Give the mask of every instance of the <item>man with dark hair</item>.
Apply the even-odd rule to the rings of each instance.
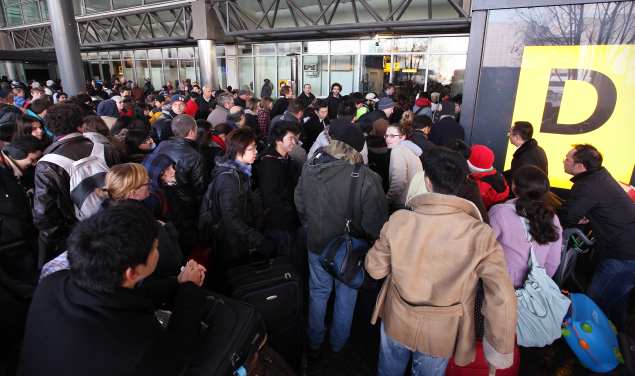
[[[37,164],[35,171],[35,191],[33,213],[34,222],[39,231],[39,267],[63,251],[63,243],[76,221],[74,205],[70,196],[70,177],[65,169],[60,165],[46,161],[42,161]],[[74,104],[62,103],[53,106],[48,109],[45,118],[46,126],[54,135],[54,142],[44,151],[44,155],[55,154],[76,161],[89,156],[93,150],[93,142],[83,136],[82,120],[80,108]],[[108,166],[112,166],[120,162],[118,151],[110,145],[104,145],[104,159]]]
[[[312,90],[311,84],[307,83],[306,82],[303,86],[303,90],[301,94],[297,97],[297,99],[301,104],[304,109],[305,109],[311,105],[315,99],[316,98],[314,94],[313,94],[311,90]]]
[[[412,125],[413,132],[410,138],[411,141],[421,148],[424,153],[434,147],[434,144],[428,140],[428,136],[432,127],[432,121],[430,117],[423,115],[415,115]]]
[[[329,119],[335,119],[337,116],[338,109],[341,102],[343,98],[341,94],[342,88],[341,84],[336,82],[331,85],[331,90],[329,95],[327,99],[329,111]]]
[[[295,202],[300,220],[307,230],[307,241],[310,277],[309,282],[310,297],[309,302],[308,338],[311,362],[317,360],[326,334],[325,319],[327,303],[334,287],[335,291],[333,318],[329,337],[331,350],[335,353],[341,353],[349,336],[357,294],[356,290],[333,278],[320,263],[320,256],[329,242],[344,232],[347,215],[347,208],[349,204],[353,214],[350,226],[354,236],[372,241],[379,236],[379,230],[388,217],[388,208],[380,177],[366,166],[360,153],[365,144],[364,135],[358,127],[346,121],[339,122],[334,120],[329,127],[331,141],[327,146],[319,150],[305,165],[295,191]],[[353,177],[359,180],[352,201],[349,195]],[[361,164],[356,175],[354,168]]]
[[[602,154],[590,144],[576,145],[568,152],[564,161],[564,172],[574,176],[570,179],[573,183],[569,197],[562,208],[559,215],[563,228],[589,223],[596,241],[594,247],[599,253],[601,261],[597,266],[588,294],[604,311],[619,330],[625,328],[629,296],[630,291],[635,287],[635,207],[627,194],[618,183],[602,165]]]
[[[23,113],[18,107],[13,105],[10,92],[0,89],[0,145],[10,141],[16,128],[17,117]]]
[[[35,293],[28,316],[19,374],[26,376],[48,373],[59,375],[177,375],[185,368],[199,337],[201,320],[205,312],[206,303],[205,292],[200,289],[205,277],[205,268],[190,260],[176,279],[168,279],[154,282],[148,281],[139,287],[139,283],[152,275],[158,263],[158,223],[147,209],[137,203],[124,203],[112,206],[77,224],[68,240],[68,256],[71,269],[53,273],[42,280]],[[165,302],[156,294],[150,292],[159,292],[161,297],[173,296],[172,315],[166,330],[162,329],[154,314],[155,304]]]
[[[516,121],[508,133],[509,139],[511,144],[518,148],[514,153],[510,170],[505,171],[505,177],[511,186],[511,178],[518,169],[526,165],[533,165],[541,169],[548,175],[548,161],[545,151],[541,148],[533,137],[533,127],[531,123],[524,121]]]
[[[515,342],[516,312],[516,296],[508,274],[503,252],[492,229],[484,223],[476,207],[469,202],[456,196],[467,177],[468,169],[466,161],[456,152],[443,148],[437,148],[424,159],[425,184],[429,193],[410,198],[411,210],[398,210],[382,228],[380,237],[368,253],[365,262],[366,270],[375,280],[387,277],[376,304],[372,322],[381,317],[381,335],[378,374],[385,375],[403,374],[412,356],[412,374],[423,374],[434,368],[434,374],[443,374],[450,356],[460,365],[465,365],[474,359],[475,346],[474,333],[474,303],[479,279],[483,280],[485,295],[484,315],[486,328],[483,344],[485,356],[491,368],[507,368],[512,365]],[[424,322],[435,323],[423,327]]]
[[[275,143],[271,136],[273,134],[273,130],[282,122],[289,122],[295,124],[300,129],[302,122],[304,111],[302,104],[295,99],[289,99],[287,108],[282,115],[278,115],[272,119],[270,127],[269,141],[271,144]],[[306,150],[298,145],[296,145],[291,152],[290,156],[294,161],[300,165],[304,164],[307,159],[307,155]]]
[[[174,95],[171,99],[171,105],[169,109],[163,110],[161,115],[152,125],[151,132],[151,136],[156,144],[158,145],[163,141],[170,139],[174,135],[171,128],[172,121],[175,117],[184,113],[186,98],[181,95]]]
[[[301,138],[302,140],[302,147],[308,152],[311,150],[312,146],[320,134],[328,125],[328,104],[326,100],[317,100],[314,105],[310,106],[304,111],[304,115]]]
[[[179,203],[178,207],[173,207],[168,216],[179,231],[179,239],[183,252],[187,255],[196,242],[196,224],[198,216],[198,209],[207,186],[208,178],[208,172],[204,170],[205,164],[201,155],[198,151],[197,140],[197,124],[195,119],[188,115],[181,114],[176,116],[171,122],[171,133],[175,135],[168,140],[160,143],[149,157],[150,161],[160,155],[164,155],[176,162],[176,186],[171,187]]]
[[[264,213],[264,225],[265,235],[276,240],[278,253],[293,256],[292,247],[299,224],[299,220],[297,216],[293,197],[300,171],[298,164],[292,162],[289,154],[297,144],[299,132],[298,126],[291,122],[281,121],[271,132],[272,143],[265,150],[259,162],[258,169],[258,185],[262,198]]]
[[[388,97],[393,100],[394,100],[395,90],[396,88],[394,84],[390,83],[384,83],[383,88],[383,90],[379,98]]]

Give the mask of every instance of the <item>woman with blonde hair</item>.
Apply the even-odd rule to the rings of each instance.
[[[144,202],[150,195],[150,176],[143,165],[135,163],[124,163],[112,167],[106,175],[104,187],[97,192],[103,200],[102,209],[125,202],[136,201],[140,206],[146,206]],[[178,233],[172,224],[159,221],[161,225],[158,232],[159,248],[159,261],[153,275],[163,277],[178,275],[183,261],[183,257],[178,242]],[[67,253],[65,252],[59,256],[43,266],[40,278],[59,270],[68,268]]]

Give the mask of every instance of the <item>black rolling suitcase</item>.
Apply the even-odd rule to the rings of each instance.
[[[236,371],[242,367],[247,368],[247,362],[251,360],[253,356],[263,345],[267,337],[264,323],[260,314],[250,304],[232,299],[210,292],[208,297],[210,309],[203,323],[203,330],[201,342],[184,374],[186,376],[230,376],[240,374]]]
[[[290,365],[297,368],[300,363],[304,339],[302,284],[297,272],[286,258],[280,257],[274,259],[237,267],[230,270],[227,278],[231,297],[250,303],[263,317],[267,326],[268,344],[285,358]]]

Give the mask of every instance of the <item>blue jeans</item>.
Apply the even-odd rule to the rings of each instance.
[[[378,369],[378,376],[403,376],[410,357],[413,356],[412,367],[412,376],[444,376],[448,363],[448,359],[417,352],[413,352],[408,349],[398,342],[394,340],[386,334],[383,322],[381,324],[381,334],[379,358]]]
[[[635,260],[605,259],[598,265],[589,288],[588,293],[589,297],[595,301],[618,329],[623,329],[626,322],[629,293],[635,286]]]
[[[309,345],[314,349],[318,349],[324,340],[325,332],[325,318],[328,300],[335,284],[335,297],[333,317],[330,333],[330,339],[331,349],[335,352],[342,350],[350,334],[351,327],[357,296],[357,290],[353,289],[342,283],[330,275],[322,266],[319,261],[319,255],[309,251],[309,270],[310,274],[309,281],[309,308],[308,333]]]

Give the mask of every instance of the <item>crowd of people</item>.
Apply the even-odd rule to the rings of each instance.
[[[217,90],[188,81],[156,90],[148,80],[142,88],[120,76],[109,83],[92,80],[84,92],[69,98],[55,81],[25,83],[0,79],[0,288],[3,352],[0,373],[125,375],[130,374],[177,375],[187,366],[205,309],[205,289],[227,293],[227,272],[234,267],[273,257],[287,257],[307,283],[308,295],[305,345],[309,375],[347,349],[358,291],[333,277],[319,260],[326,245],[346,229],[373,244],[364,261],[368,275],[382,281],[371,323],[380,323],[378,375],[402,375],[410,363],[413,375],[443,375],[451,357],[459,367],[473,361],[476,341],[481,341],[490,368],[505,369],[512,366],[516,332],[516,288],[522,287],[527,274],[530,248],[551,277],[560,266],[563,227],[590,225],[600,258],[588,292],[620,329],[625,325],[629,295],[635,284],[635,205],[602,165],[602,153],[591,145],[575,145],[564,158],[564,171],[574,177],[571,193],[563,203],[550,190],[547,155],[534,138],[532,124],[520,120],[509,128],[509,141],[515,149],[510,171],[497,171],[493,149],[481,144],[467,145],[463,126],[458,123],[462,98],[421,91],[415,98],[402,97],[395,86],[387,83],[381,93],[344,93],[341,84],[333,83],[328,98],[315,98],[308,83],[297,98],[289,85],[280,88],[280,98],[271,98],[272,87],[264,86],[259,99],[248,88]],[[174,312],[168,331],[161,330],[152,312],[169,300]],[[332,318],[327,319],[329,300],[334,293]],[[485,327],[476,331],[479,308]],[[359,179],[351,194],[351,179]]]

